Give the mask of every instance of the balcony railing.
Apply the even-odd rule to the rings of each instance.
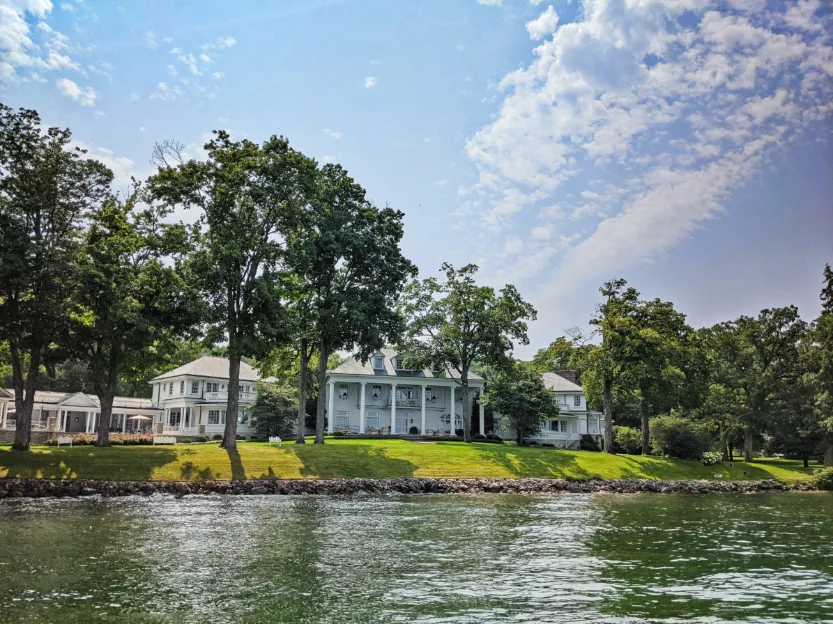
[[[205,392],[203,399],[209,401],[228,401],[228,391],[222,391],[220,392]],[[238,392],[238,402],[253,402],[256,398],[256,393],[250,392]]]

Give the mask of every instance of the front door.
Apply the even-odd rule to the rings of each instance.
[[[395,425],[394,433],[399,434],[407,434],[407,413],[403,412],[396,412]]]

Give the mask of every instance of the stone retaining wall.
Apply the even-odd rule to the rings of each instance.
[[[402,493],[407,494],[446,493],[586,493],[602,492],[623,493],[677,493],[700,494],[720,492],[746,493],[767,491],[810,490],[815,488],[807,483],[791,485],[775,480],[753,481],[664,481],[633,479],[610,480],[518,479],[456,479],[402,478],[395,479],[269,480],[245,481],[205,481],[201,482],[157,481],[141,482],[76,479],[68,480],[33,479],[0,479],[0,499],[8,497],[65,497],[94,495],[113,496],[164,494],[182,496],[191,494],[260,495],[341,495]]]

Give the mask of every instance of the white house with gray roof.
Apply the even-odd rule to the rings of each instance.
[[[589,435],[598,439],[603,431],[604,414],[588,409],[585,392],[577,382],[575,371],[564,371],[559,373],[546,372],[542,374],[545,386],[553,393],[555,401],[559,407],[559,415],[557,419],[546,421],[537,435],[527,439],[542,443],[548,443],[560,448],[579,449],[582,435]],[[514,431],[508,420],[498,417],[500,434],[504,437],[514,438]]]
[[[415,370],[405,368],[406,355],[391,349],[381,349],[366,362],[352,357],[333,370],[328,370],[326,391],[328,422],[328,430],[357,433],[407,434],[414,429],[423,435],[454,435],[457,429],[462,429],[462,398],[459,383],[455,379],[427,369]],[[471,374],[469,383],[473,414],[471,431],[485,433],[484,410],[476,399],[483,391],[484,381],[481,377]]]
[[[227,417],[226,410],[229,386],[229,360],[221,357],[205,356],[151,379],[153,405],[160,411],[155,420],[157,431],[160,424],[165,433],[188,435],[199,434],[211,435],[224,432]],[[238,390],[239,409],[235,417],[238,421],[238,434],[248,435],[256,433],[250,422],[249,408],[256,399],[255,383],[260,379],[258,372],[245,362],[240,362]]]

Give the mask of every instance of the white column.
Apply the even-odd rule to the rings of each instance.
[[[85,432],[88,433],[90,432],[90,413],[89,411],[85,411]]]
[[[421,426],[420,431],[421,435],[426,435],[426,387],[424,384],[421,388]]]
[[[332,380],[328,382],[328,390],[329,394],[328,399],[328,429],[329,433],[333,433],[334,429],[334,417],[335,419],[334,406],[335,384]]]
[[[455,408],[455,387],[451,385],[450,390],[450,401],[451,405],[450,410],[450,434],[451,436],[455,435],[455,423],[456,419]]]
[[[361,382],[360,387],[360,410],[359,429],[359,433],[365,433],[365,414],[366,392],[366,382]]]
[[[485,435],[485,409],[483,404],[479,400],[479,429],[481,435]],[[482,399],[482,395],[478,395],[478,400]]]
[[[390,429],[390,433],[393,434],[395,429],[396,403],[396,383],[391,383],[391,404]]]

